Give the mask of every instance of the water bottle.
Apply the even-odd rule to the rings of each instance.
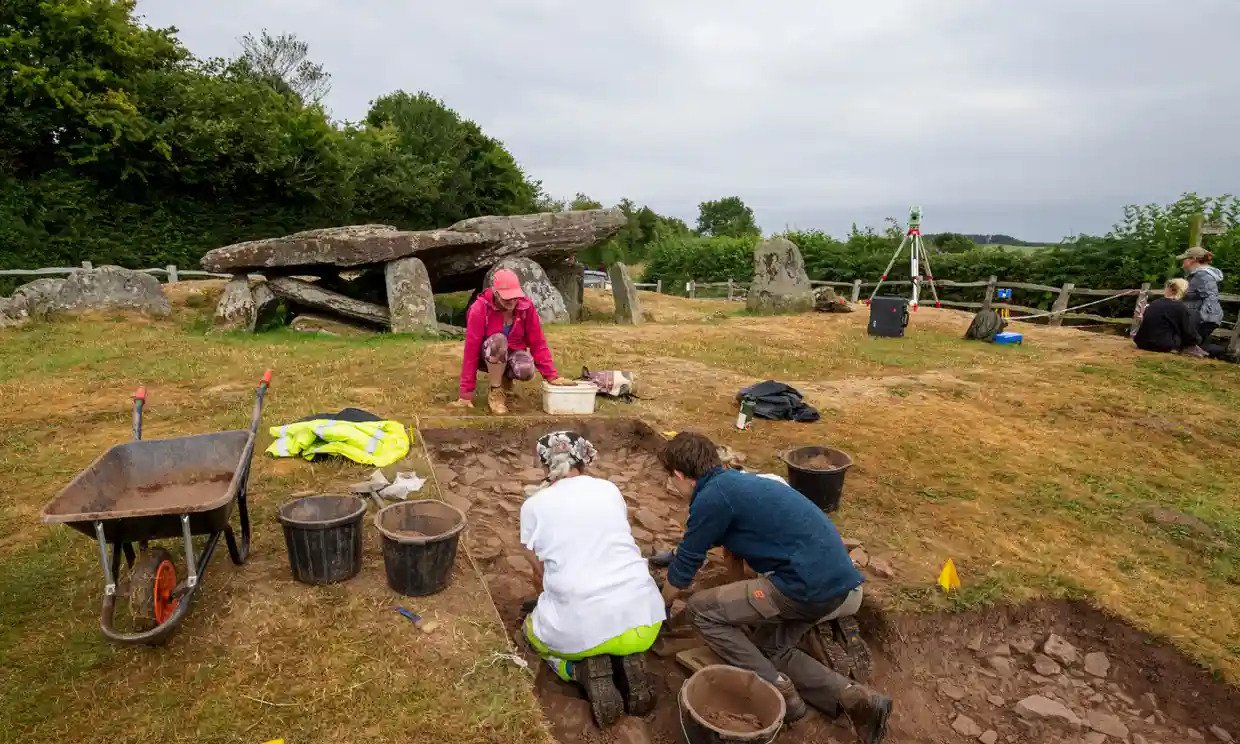
[[[736,428],[739,430],[746,430],[750,427],[754,411],[756,406],[756,401],[752,398],[746,397],[742,399],[739,413],[736,422]]]

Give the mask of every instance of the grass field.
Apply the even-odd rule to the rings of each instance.
[[[757,318],[738,315],[734,304],[645,296],[656,322],[633,328],[595,322],[548,331],[560,368],[635,369],[649,398],[634,404],[603,403],[604,414],[639,416],[663,429],[698,429],[749,455],[749,464],[774,468],[779,449],[825,441],[854,455],[838,525],[896,566],[896,579],[871,588],[878,601],[892,610],[960,609],[1037,597],[1082,596],[1174,644],[1234,684],[1240,671],[1240,367],[1136,352],[1123,338],[1031,326],[1021,348],[961,342],[967,314],[920,309],[905,339],[867,339],[861,314]],[[52,741],[339,742],[407,741],[528,742],[548,738],[524,672],[493,655],[507,646],[482,583],[463,560],[451,590],[407,605],[442,625],[423,635],[390,610],[399,600],[384,587],[378,546],[369,542],[362,576],[329,589],[312,589],[291,582],[274,510],[294,493],[331,491],[366,476],[367,467],[255,459],[251,490],[255,529],[252,563],[236,569],[220,550],[186,626],[163,650],[116,648],[100,640],[96,619],[102,590],[94,545],[79,535],[38,522],[41,505],[104,449],[129,435],[128,395],[141,383],[150,389],[146,435],[153,438],[243,426],[254,384],[265,367],[277,370],[265,418],[271,425],[351,404],[407,421],[452,413],[459,345],[389,336],[357,339],[318,338],[279,332],[255,336],[206,334],[213,284],[176,286],[171,321],[105,317],[0,332],[0,420],[6,439],[0,466],[0,734],[0,742]],[[736,389],[766,377],[794,383],[824,414],[818,425],[762,422],[746,433],[731,429]],[[938,569],[949,556],[959,565],[965,589],[948,600],[933,587]],[[518,414],[535,412],[538,391],[526,385],[517,401]],[[590,293],[591,317],[607,317],[609,299]],[[472,423],[491,423],[479,409]]]

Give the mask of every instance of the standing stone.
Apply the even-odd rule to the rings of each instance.
[[[526,295],[533,303],[538,311],[542,324],[565,323],[570,321],[569,314],[563,297],[550,280],[540,265],[528,258],[506,258],[495,264],[486,274],[484,288],[490,288],[495,271],[502,269],[508,269],[515,272]]]
[[[564,301],[571,322],[578,322],[583,318],[584,302],[584,267],[574,260],[544,264],[544,269],[553,286],[559,291]]]
[[[631,278],[628,266],[622,263],[615,263],[610,267],[608,272],[613,292],[615,307],[615,321],[620,324],[636,325],[642,323],[642,317],[637,289]]]
[[[784,237],[767,239],[758,245],[754,253],[754,277],[749,291],[747,306],[750,311],[762,314],[805,312],[814,309],[814,296],[802,257],[796,245]]]
[[[244,275],[235,275],[225,286],[216,307],[213,322],[215,329],[223,331],[254,331],[257,317],[255,299],[249,285],[248,277]]]
[[[387,263],[384,270],[387,298],[391,321],[391,330],[395,333],[437,333],[437,319],[435,314],[434,295],[425,265],[419,258],[402,258]]]
[[[260,281],[251,288],[255,309],[255,331],[261,330],[269,326],[276,320],[280,302],[265,281]]]

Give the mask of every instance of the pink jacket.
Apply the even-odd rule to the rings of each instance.
[[[486,338],[503,332],[503,314],[492,305],[493,290],[487,289],[481,293],[467,311],[466,320],[466,333],[460,378],[459,397],[465,399],[471,397],[476,387],[476,380],[482,353],[483,342]],[[508,336],[508,347],[510,352],[528,350],[532,355],[536,369],[547,380],[555,379],[558,374],[543,332],[536,308],[528,298],[520,298],[515,306],[513,325]]]

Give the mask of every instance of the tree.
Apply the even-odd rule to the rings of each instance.
[[[578,192],[569,204],[569,210],[584,210],[599,209],[603,207],[602,203],[593,199],[585,194]]]
[[[956,233],[941,233],[933,236],[930,241],[933,246],[943,253],[963,253],[978,247],[971,239],[964,235]]]
[[[294,34],[289,33],[273,36],[264,28],[258,36],[247,34],[240,38],[242,49],[241,62],[257,75],[282,92],[290,93],[306,104],[319,104],[331,88],[330,75],[322,65],[309,60],[309,45]]]
[[[761,235],[761,230],[757,225],[752,211],[737,195],[713,201],[699,203],[699,215],[697,225],[697,233],[706,236],[747,237]]]

